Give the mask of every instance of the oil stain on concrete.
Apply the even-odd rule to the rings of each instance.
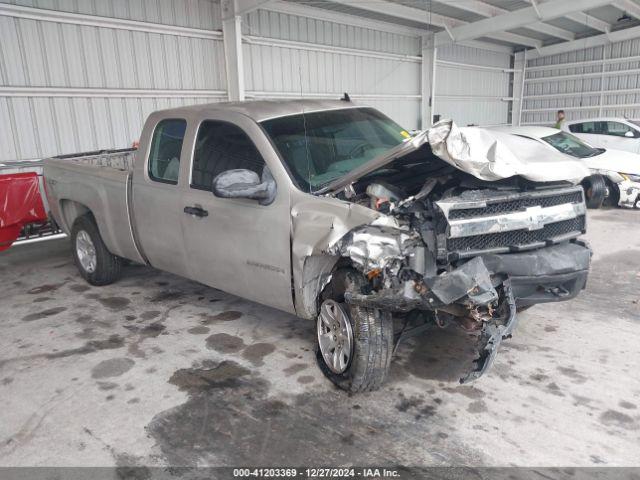
[[[110,309],[115,311],[119,311],[124,309],[128,307],[131,302],[131,300],[127,298],[123,297],[106,297],[104,298],[97,298],[98,301],[104,306]]]
[[[242,354],[243,358],[248,360],[255,366],[261,366],[264,364],[263,359],[268,355],[274,352],[276,349],[275,345],[268,343],[256,343],[250,345],[243,350]]]
[[[407,463],[415,453],[406,448],[405,443],[416,438],[429,438],[435,435],[434,427],[422,416],[420,423],[415,420],[416,411],[398,418],[397,413],[381,400],[388,396],[389,392],[375,392],[370,400],[366,411],[354,409],[355,400],[336,390],[272,396],[269,381],[232,360],[219,363],[209,362],[176,371],[168,381],[189,395],[186,403],[157,414],[147,427],[148,433],[152,436],[168,464],[174,466],[215,465],[302,465],[317,464],[320,459],[330,459],[331,464],[349,463],[356,457],[361,464],[391,465]],[[480,456],[470,445],[449,450],[447,458],[453,462],[472,462]],[[334,428],[327,428],[328,420],[330,425],[340,425],[340,430],[349,434],[348,442],[336,441],[338,436]],[[429,453],[425,453],[422,462],[436,461]],[[366,401],[367,395],[357,396],[358,401]],[[432,417],[436,410],[427,410]]]
[[[57,315],[67,310],[67,307],[56,307],[48,309],[42,311],[26,315],[22,319],[22,321],[28,322],[42,319]]]
[[[201,314],[202,319],[201,323],[204,325],[211,325],[219,322],[223,322],[237,320],[242,316],[242,312],[236,311],[231,310],[229,311],[225,311],[214,315],[205,313]]]
[[[218,333],[207,337],[206,342],[207,348],[222,353],[232,353],[240,351],[244,346],[244,342],[242,338],[224,333]]]
[[[124,357],[120,358],[116,358],[105,360],[94,366],[91,372],[92,378],[97,379],[116,377],[120,376],[130,370],[134,366],[135,362],[131,359]]]
[[[201,335],[206,334],[210,332],[209,328],[205,326],[196,326],[187,330],[188,333],[195,335]]]

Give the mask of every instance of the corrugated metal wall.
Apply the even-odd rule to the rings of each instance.
[[[510,103],[511,54],[458,45],[437,48],[436,96],[434,113],[439,114],[444,118],[452,118],[461,126],[472,124],[477,125],[485,125],[502,124],[507,122]]]
[[[129,146],[139,135],[144,120],[151,111],[187,104],[225,100],[226,85],[222,36],[214,29],[220,26],[219,6],[207,0],[55,1],[34,0],[20,2],[14,1],[15,6],[0,3],[0,146],[0,161],[35,159],[57,154],[87,150]],[[27,7],[54,8],[67,14],[33,9]]]
[[[145,118],[153,110],[188,104],[226,100],[226,78],[219,3],[213,0],[0,0],[0,161],[35,159],[57,154],[104,148],[127,147],[139,134]],[[421,42],[418,36],[391,29],[387,31],[282,12],[257,10],[243,16],[243,55],[247,98],[339,97],[348,91],[356,102],[377,107],[409,130],[419,126],[421,107]],[[509,66],[510,54],[457,46],[438,49],[436,113],[455,119],[460,124],[506,123],[509,75],[501,70]],[[460,64],[479,65],[475,69]]]
[[[299,96],[338,98],[345,92],[349,93],[356,102],[378,108],[407,128],[415,128],[419,125],[421,93],[420,80],[421,76],[420,41],[418,37],[379,31],[277,12],[258,10],[243,17],[245,80],[248,97],[294,98]]]
[[[564,109],[568,119],[591,118],[598,116],[625,116],[629,118],[640,118],[640,38],[603,46],[569,52],[528,61],[525,76],[524,103],[521,124],[554,124],[557,109]]]

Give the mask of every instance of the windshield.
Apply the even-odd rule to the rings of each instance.
[[[595,156],[603,152],[605,150],[593,148],[576,137],[570,134],[563,132],[558,133],[547,137],[542,137],[542,140],[546,142],[561,152],[576,157],[583,158]]]
[[[319,190],[323,186],[344,175],[389,149],[398,145],[411,136],[408,132],[391,120],[373,108],[349,108],[343,109],[308,113],[277,118],[260,123],[272,140],[292,175],[303,190],[311,192]]]

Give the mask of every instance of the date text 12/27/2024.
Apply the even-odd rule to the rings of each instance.
[[[233,474],[234,478],[333,478],[400,478],[400,474],[397,470],[384,468],[366,468],[361,468],[257,468],[238,468],[233,470]]]

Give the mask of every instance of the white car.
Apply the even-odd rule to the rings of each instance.
[[[604,177],[608,188],[608,204],[640,208],[640,155],[621,150],[597,148],[571,134],[555,128],[532,126],[497,126],[490,129],[512,134],[533,140],[574,158],[581,158],[592,173]]]
[[[569,132],[584,140],[594,147],[610,148],[640,154],[640,120],[632,120],[624,118],[599,118],[583,120],[574,120],[562,122],[561,127],[563,131]]]

